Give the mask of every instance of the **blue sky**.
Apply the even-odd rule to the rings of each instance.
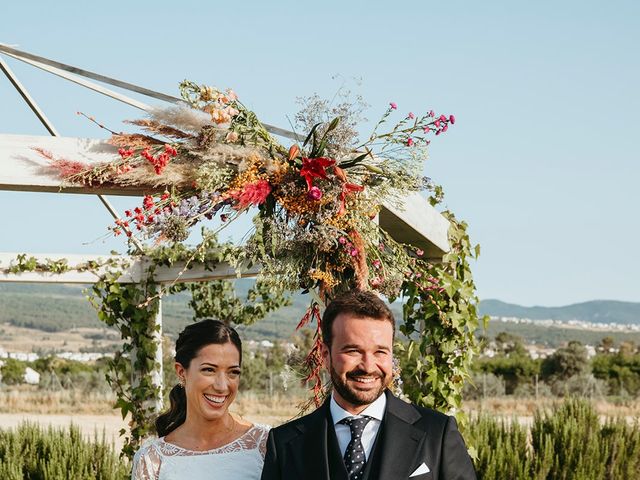
[[[23,1],[3,4],[0,42],[31,52],[174,95],[183,78],[236,90],[243,101],[266,122],[284,127],[297,110],[295,98],[316,93],[331,98],[343,80],[372,106],[366,116],[373,120],[394,100],[401,111],[455,113],[456,125],[433,143],[425,173],[444,186],[446,205],[469,223],[472,239],[482,245],[482,254],[474,269],[480,296],[529,305],[559,305],[594,299],[640,300],[640,260],[638,215],[640,170],[635,140],[638,129],[640,62],[638,55],[640,4],[631,1],[447,2],[326,1],[322,2],[124,2],[117,0],[108,3]],[[99,253],[125,249],[119,239],[99,240],[111,219],[96,197],[88,196],[0,192],[0,252]],[[103,133],[74,114],[81,109],[118,130],[122,119],[139,117],[138,111],[11,59],[4,57],[63,136],[102,137]],[[4,77],[0,77],[0,133],[47,135]],[[111,198],[121,211],[138,203],[133,198]]]

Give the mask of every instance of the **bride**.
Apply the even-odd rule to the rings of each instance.
[[[240,338],[234,329],[217,320],[204,320],[187,326],[179,336],[176,343],[175,368],[180,382],[170,391],[170,410],[158,417],[155,423],[158,437],[149,441],[135,454],[131,480],[192,480],[233,479],[244,480],[259,479],[264,461],[268,428],[262,425],[254,425],[235,418],[229,413],[229,407],[236,397],[240,381],[242,353]]]

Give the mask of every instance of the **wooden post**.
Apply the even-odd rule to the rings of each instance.
[[[162,412],[163,408],[163,362],[162,339],[162,302],[158,298],[158,311],[154,318],[150,320],[148,327],[152,342],[157,346],[152,368],[148,371],[136,367],[137,355],[137,349],[135,345],[131,351],[131,384],[133,389],[139,386],[145,374],[148,380],[153,386],[157,387],[157,394],[153,397],[148,398],[144,400],[143,405],[145,410],[154,412],[156,415]],[[153,295],[159,293],[160,286],[159,285],[154,289]]]
[[[153,403],[153,409],[158,415],[163,409],[163,353],[162,330],[162,304],[161,299],[158,299],[158,310],[154,320],[154,327],[153,341],[156,346],[156,351],[154,367],[151,372],[152,383],[158,388],[158,393],[155,399],[150,399]],[[158,289],[161,287],[155,287]]]

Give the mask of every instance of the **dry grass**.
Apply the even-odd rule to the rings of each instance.
[[[68,331],[52,332],[47,332],[40,330],[16,326],[5,323],[0,325],[1,334],[0,339],[0,348],[8,352],[32,352],[34,347],[43,352],[63,351],[68,352],[80,352],[82,348],[86,351],[93,347],[93,342],[89,337],[93,335],[104,335],[99,341],[100,347],[109,347],[114,349],[121,344],[117,333],[103,328],[76,328]]]
[[[0,413],[76,414],[113,415],[119,412],[112,408],[116,397],[111,393],[88,393],[73,390],[69,391],[47,392],[28,386],[0,389]],[[263,392],[241,391],[231,408],[232,412],[251,421],[273,425],[278,425],[299,415],[300,407],[307,399],[304,391],[286,392],[277,392],[271,397]],[[532,417],[537,408],[553,408],[563,399],[545,398],[536,399],[530,398],[496,397],[478,401],[465,401],[463,410],[471,414],[481,412],[504,417]],[[640,399],[614,403],[603,400],[594,400],[593,404],[598,414],[603,417],[617,417],[640,418]]]
[[[22,387],[9,390],[0,389],[0,413],[27,413],[50,414],[82,414],[111,415],[117,412],[113,408],[115,401],[114,394],[87,393],[80,391],[66,391],[48,392],[22,386]]]
[[[463,409],[469,413],[476,413],[481,412],[501,416],[509,417],[513,416],[520,417],[532,417],[537,408],[543,408],[552,409],[564,400],[560,398],[549,398],[545,397],[537,399],[533,398],[495,397],[485,399],[481,401],[465,401]],[[640,418],[640,399],[631,399],[614,403],[604,400],[593,400],[592,403],[595,408],[597,413],[602,417],[617,417]]]
[[[304,402],[306,398],[294,394],[290,395],[281,393],[278,393],[270,397],[262,393],[258,394],[253,392],[244,392],[239,394],[231,409],[232,412],[255,423],[261,423],[273,426],[279,425],[298,416],[299,412],[299,405]]]

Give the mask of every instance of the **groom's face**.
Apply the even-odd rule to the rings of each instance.
[[[381,395],[392,380],[393,360],[393,327],[389,321],[367,317],[358,317],[351,314],[339,314],[333,322],[331,349],[323,344],[323,359],[330,372],[336,400],[341,407],[354,414],[358,414]]]

